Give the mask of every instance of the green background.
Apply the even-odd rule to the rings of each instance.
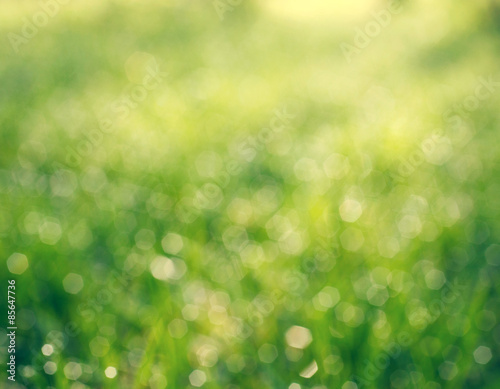
[[[17,367],[15,387],[58,388],[188,388],[203,371],[206,388],[307,388],[357,388],[403,388],[497,388],[500,383],[498,305],[499,227],[498,84],[500,2],[496,1],[409,1],[398,4],[395,14],[384,1],[174,1],[71,1],[65,4],[27,1],[2,2],[0,60],[0,208],[2,311],[7,324],[7,279],[16,279]],[[161,79],[149,91],[141,87],[149,71]],[[7,362],[7,338],[0,329],[1,363]],[[308,379],[303,372],[314,360],[318,371]],[[29,267],[15,270],[21,261],[16,253],[26,255]],[[44,20],[40,3],[55,6]],[[117,377],[107,378],[104,372],[109,365],[117,369]],[[309,336],[313,339],[294,349],[293,342]],[[53,346],[51,355],[41,353],[45,344]],[[29,31],[34,18],[43,24]]]

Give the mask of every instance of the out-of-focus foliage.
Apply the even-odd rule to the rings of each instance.
[[[0,207],[2,316],[6,311],[7,278],[17,280],[17,387],[58,388],[345,388],[497,388],[500,384],[499,356],[500,176],[498,149],[498,109],[500,98],[499,3],[494,1],[328,1],[324,0],[108,1],[101,0],[3,2],[1,19],[0,106]],[[5,329],[0,331],[0,360],[7,361]]]

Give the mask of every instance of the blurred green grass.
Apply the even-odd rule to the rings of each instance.
[[[20,275],[1,272],[2,286],[13,277],[17,282],[17,387],[191,388],[195,369],[206,374],[205,388],[288,388],[293,382],[304,388],[354,388],[348,381],[357,380],[360,388],[496,388],[498,384],[498,211],[498,93],[492,93],[474,110],[461,115],[459,128],[447,119],[446,112],[475,93],[480,77],[499,79],[497,68],[497,2],[403,2],[402,11],[348,64],[338,45],[354,40],[355,31],[374,19],[370,11],[385,9],[388,3],[374,2],[325,14],[314,11],[320,0],[303,6],[309,12],[245,0],[220,20],[211,2],[92,2],[67,4],[15,54],[6,38],[1,48],[0,120],[2,124],[0,246],[6,261],[14,252],[26,255],[30,267]],[[167,76],[121,119],[111,106],[138,85],[150,56]],[[18,32],[39,8],[38,3],[27,1],[6,6],[13,16],[2,16],[2,33]],[[68,164],[68,155],[85,142],[103,116],[114,124],[77,164]],[[443,131],[433,150],[406,175],[403,167],[439,127]],[[294,325],[309,329],[313,342],[302,350],[288,346],[285,335]],[[401,349],[385,368],[376,367],[392,341]],[[284,108],[290,115],[281,131],[271,124]],[[473,354],[488,346],[493,358],[480,364]],[[314,360],[319,370],[309,379],[299,375]],[[118,369],[115,379],[104,376],[108,365]],[[68,274],[82,276],[83,288],[77,286]],[[51,356],[41,353],[45,343],[55,348]],[[442,291],[456,283],[454,299]],[[261,137],[263,127],[271,129],[272,139]],[[338,289],[339,301],[333,297],[325,287]],[[461,144],[461,131],[474,137]],[[48,360],[57,364],[57,372],[51,373]],[[398,338],[408,333],[409,345]],[[7,358],[6,347],[1,348],[2,361]]]

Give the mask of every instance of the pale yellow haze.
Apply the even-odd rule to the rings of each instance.
[[[342,20],[356,20],[368,10],[376,8],[383,2],[377,0],[259,0],[260,6],[276,16],[299,21],[309,21]]]

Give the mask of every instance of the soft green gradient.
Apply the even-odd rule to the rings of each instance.
[[[377,20],[373,13],[388,9],[383,1],[332,2],[322,1],[243,1],[220,18],[211,1],[73,1],[63,6],[15,53],[9,42],[9,33],[21,34],[25,17],[31,20],[40,9],[37,1],[8,2],[1,20],[0,103],[1,166],[0,177],[1,288],[7,293],[7,279],[17,279],[17,388],[188,388],[194,369],[206,373],[204,388],[297,388],[356,388],[346,382],[361,377],[366,388],[496,388],[500,385],[498,305],[499,227],[498,86],[482,87],[484,80],[498,81],[500,3],[493,1],[407,1],[349,62],[341,51],[341,43],[353,44],[358,30]],[[293,325],[309,329],[313,341],[302,350],[288,347],[286,334]],[[161,80],[125,110],[121,100],[143,83],[149,69]],[[30,265],[21,275],[11,274],[8,259],[20,266],[14,253],[25,254]],[[7,362],[6,337],[0,329],[0,361]],[[315,360],[319,370],[309,379],[299,374]],[[118,369],[115,379],[104,376],[108,365]],[[47,361],[57,363],[57,372],[47,375]],[[491,349],[492,360],[478,364],[486,351]],[[51,356],[41,353],[45,343],[54,347]],[[303,341],[307,330],[288,336]],[[367,362],[388,367],[367,368]],[[472,96],[482,96],[476,107]],[[0,376],[7,383],[5,368]]]

